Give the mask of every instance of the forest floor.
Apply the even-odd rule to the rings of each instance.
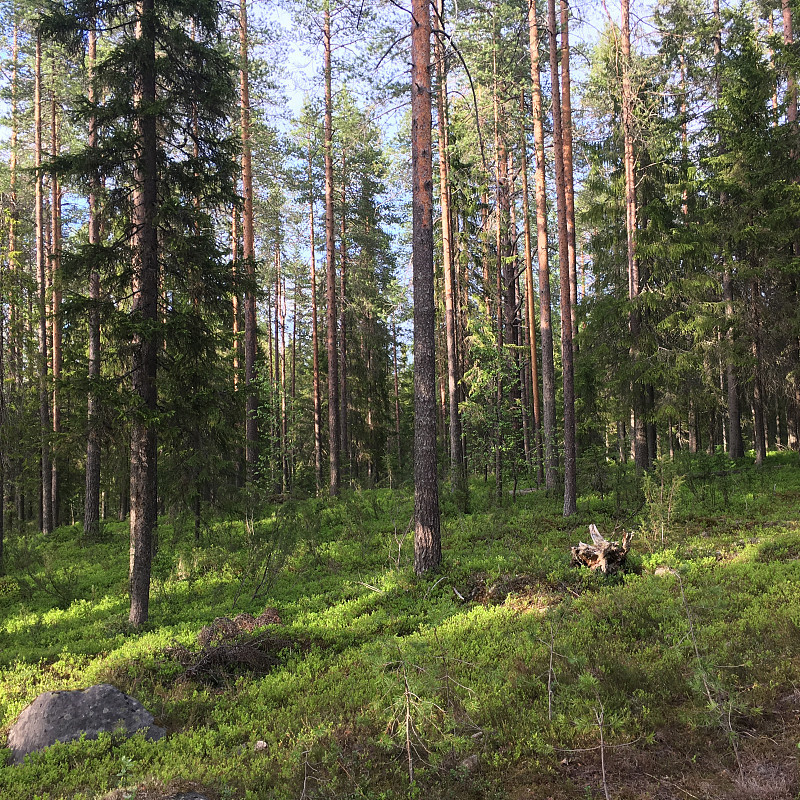
[[[662,465],[640,485],[630,473],[598,472],[595,493],[583,492],[576,517],[563,519],[560,500],[537,490],[494,504],[491,484],[472,483],[468,514],[443,495],[443,567],[420,580],[413,575],[412,495],[409,488],[349,492],[339,500],[299,500],[204,520],[198,544],[190,517],[163,517],[153,567],[151,621],[140,631],[127,624],[127,525],[108,521],[94,541],[85,541],[78,526],[60,528],[51,536],[13,534],[7,541],[7,576],[0,579],[0,745],[20,711],[42,691],[111,683],[140,700],[169,734],[159,742],[110,736],[50,748],[17,766],[0,766],[0,799],[89,798],[159,800],[192,790],[212,800],[345,798],[672,799],[790,800],[800,797],[800,463],[796,454],[772,454],[761,469],[709,455]],[[629,573],[611,578],[569,566],[570,547],[587,538],[591,522],[610,540],[634,531]],[[272,624],[252,631],[245,616],[235,636],[222,622],[197,638],[217,618],[265,612]]]

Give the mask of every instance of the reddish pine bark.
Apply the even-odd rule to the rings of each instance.
[[[412,181],[414,321],[414,388],[415,402],[414,457],[415,513],[415,572],[420,575],[438,566],[441,560],[440,518],[437,475],[436,450],[435,311],[434,298],[433,241],[432,123],[431,106],[430,53],[431,24],[429,0],[412,0],[412,63],[411,86],[412,112]]]

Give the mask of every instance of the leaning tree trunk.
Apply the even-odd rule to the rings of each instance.
[[[412,201],[414,316],[414,384],[415,406],[414,442],[415,527],[415,573],[421,574],[438,566],[441,560],[440,517],[437,476],[436,441],[435,320],[433,257],[432,132],[430,61],[430,43],[431,29],[429,0],[412,0],[412,65],[411,86],[412,108]]]

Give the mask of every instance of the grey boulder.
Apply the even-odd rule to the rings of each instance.
[[[138,701],[108,684],[99,684],[83,690],[67,691],[49,691],[40,695],[22,711],[17,721],[8,732],[8,746],[11,750],[13,763],[20,764],[26,754],[41,750],[57,742],[64,743],[79,739],[83,734],[88,739],[95,739],[103,732],[116,732],[128,737],[141,730],[151,740],[160,739],[167,731],[153,724],[154,718]]]

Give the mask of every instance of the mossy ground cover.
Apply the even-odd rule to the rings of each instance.
[[[582,494],[577,517],[562,519],[559,499],[531,491],[497,506],[487,484],[472,485],[470,514],[462,514],[444,497],[443,539],[445,559],[441,572],[419,579],[412,574],[411,491],[382,489],[347,494],[340,501],[300,500],[206,524],[199,546],[182,520],[162,519],[153,571],[151,621],[143,631],[127,626],[127,526],[107,521],[98,540],[85,542],[78,527],[63,527],[49,537],[13,537],[8,545],[9,570],[0,581],[0,735],[40,692],[108,682],[137,697],[169,732],[161,742],[109,737],[50,748],[17,767],[0,767],[0,796],[5,800],[48,798],[165,797],[175,788],[194,787],[215,798],[590,798],[734,797],[792,798],[797,796],[796,759],[800,728],[800,468],[796,455],[774,455],[762,469],[730,465],[725,458],[703,457],[658,468],[641,489],[630,476],[615,476],[603,494]],[[217,617],[259,612],[268,606],[278,610],[282,651],[267,671],[234,666],[207,679],[187,676],[173,649],[199,651],[198,632]],[[631,573],[611,579],[569,567],[569,547],[587,536],[590,521],[611,539],[634,529]]]

